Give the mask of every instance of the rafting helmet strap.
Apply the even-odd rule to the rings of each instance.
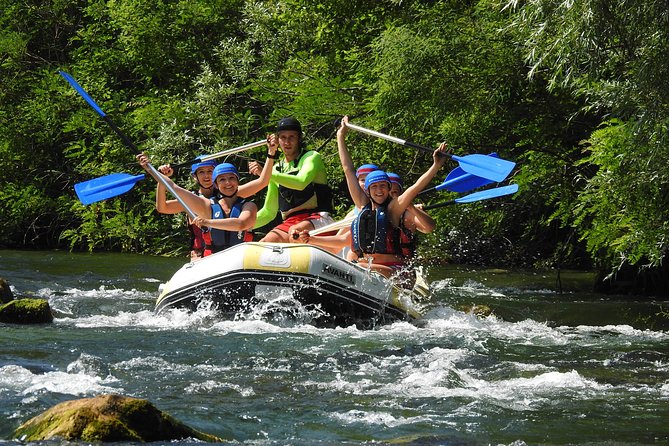
[[[383,205],[385,203],[379,203],[376,201],[374,199],[368,191],[367,194],[368,199],[369,197],[370,202],[374,203],[377,207],[379,207]]]
[[[205,188],[200,182],[198,178],[196,173],[193,173],[192,176],[198,188],[198,189],[195,194],[201,194],[202,189],[203,190],[211,190],[216,188],[215,184],[212,181],[212,186],[209,188]]]

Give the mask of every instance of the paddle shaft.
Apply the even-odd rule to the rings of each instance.
[[[493,182],[501,182],[506,178],[515,166],[515,162],[504,160],[498,158],[480,154],[474,154],[463,156],[459,156],[443,153],[442,156],[447,156],[458,162],[460,166],[466,173],[489,180]],[[422,150],[433,153],[433,149],[405,140],[348,123],[347,126],[352,129],[402,145]]]
[[[252,149],[266,144],[268,140],[261,140],[254,142],[208,155],[204,155],[186,162],[177,164],[170,166],[174,169],[191,165],[195,163],[206,161],[234,154],[240,152]]]
[[[78,83],[72,76],[60,70],[60,73],[68,82],[104,120],[120,138],[128,148],[134,151],[135,154],[139,154],[140,152],[133,142],[124,134],[111,118],[106,115],[99,106]],[[156,180],[161,182],[175,197],[193,219],[197,217],[197,216],[164,178],[150,163],[147,165],[152,175]]]
[[[173,195],[184,208],[191,218],[193,219],[197,218],[197,216],[177,193],[174,189],[165,179],[162,175],[152,164],[148,163],[147,166],[149,169],[152,176],[166,187],[169,192]],[[134,143],[128,138],[108,115],[101,115],[103,119],[121,139],[127,147],[134,151],[135,155],[141,153]]]
[[[380,138],[392,142],[402,145],[425,151],[429,153],[433,153],[434,149],[413,142],[388,135],[353,124],[349,123],[346,126],[356,131]]]
[[[315,230],[309,231],[309,235],[312,236],[317,235],[328,232],[341,229],[350,226],[353,221],[356,217],[349,217],[329,224]]]
[[[355,218],[354,215],[335,222],[331,223],[319,228],[309,231],[309,236],[314,236],[333,231],[338,230],[350,226]],[[299,237],[299,233],[294,233],[292,237],[296,241]]]

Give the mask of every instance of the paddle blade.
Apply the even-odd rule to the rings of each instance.
[[[493,183],[491,180],[473,175],[465,172],[462,168],[458,167],[451,171],[442,184],[440,184],[434,188],[438,191],[446,190],[454,192],[462,193]]]
[[[88,94],[78,83],[71,75],[63,71],[59,71],[59,73],[86,101],[103,119],[106,115],[98,105]]]
[[[486,178],[482,178],[465,172],[462,168],[458,167],[451,171],[445,179],[443,183],[435,187],[436,191],[448,190],[454,192],[463,193],[492,183],[494,182]],[[494,152],[487,155],[492,157],[499,158],[498,154]]]
[[[121,173],[115,173],[106,176],[75,184],[75,191],[82,204],[86,205],[120,195],[132,189],[137,181],[144,179],[144,174],[134,176],[129,174]]]
[[[451,155],[451,158],[457,161],[464,172],[495,182],[501,182],[508,176],[515,166],[514,162],[487,155],[479,154],[470,154],[472,155],[461,156]]]
[[[454,200],[457,203],[469,203],[493,198],[512,194],[517,192],[519,187],[517,184],[511,185],[495,188],[482,191],[467,195],[468,196],[461,197]]]

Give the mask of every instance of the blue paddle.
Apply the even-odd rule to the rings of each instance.
[[[127,192],[132,189],[137,182],[145,178],[144,174],[135,176],[125,173],[115,173],[112,174],[75,184],[75,191],[80,201],[85,205],[117,196]],[[241,151],[261,146],[266,144],[266,140],[263,140],[218,152],[210,155],[203,155],[190,161],[175,165],[171,168],[184,167],[197,162],[205,161],[237,153]]]
[[[77,195],[82,204],[86,205],[120,195],[130,190],[134,187],[135,183],[145,178],[144,174],[134,176],[126,173],[115,173],[76,184],[74,187]]]
[[[58,72],[103,119],[121,139],[127,147],[134,151],[137,155],[141,152],[133,143],[102,110],[81,86],[77,82],[71,75],[63,71]],[[151,164],[147,164],[151,174],[156,180],[162,183],[179,202],[194,220],[197,216],[176,192],[172,187]],[[99,183],[97,193],[102,194],[105,187]],[[129,181],[130,188],[134,185],[136,181]],[[95,196],[96,192],[90,195]],[[116,188],[112,186],[112,191]]]
[[[488,179],[476,176],[470,173],[466,173],[461,167],[454,168],[445,179],[443,183],[435,187],[438,192],[445,189],[454,192],[463,193],[492,183],[494,182]],[[499,158],[498,154],[493,152],[487,156]]]
[[[518,192],[518,185],[516,184],[495,188],[473,193],[456,199],[431,205],[424,206],[422,210],[428,210],[458,203],[462,204],[485,200],[498,197],[512,194]]]
[[[493,183],[493,181],[467,173],[462,168],[458,167],[450,172],[442,183],[434,187],[429,188],[422,191],[418,194],[421,195],[433,191],[439,191],[446,190],[454,192],[463,193]],[[487,156],[498,157],[497,153],[492,153]]]
[[[495,182],[500,182],[504,180],[515,167],[515,163],[510,161],[481,154],[473,154],[463,156],[449,155],[453,160],[457,161],[464,172]],[[432,153],[434,149],[413,142],[388,135],[348,123],[347,126],[352,129],[369,135],[374,136],[402,145],[426,151]]]

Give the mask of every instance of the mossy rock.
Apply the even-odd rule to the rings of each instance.
[[[0,279],[0,303],[7,303],[13,300],[14,300],[14,296],[9,284],[5,279],[1,278]]]
[[[48,301],[41,299],[27,298],[25,299],[17,299],[0,306],[0,322],[22,324],[32,324],[51,323],[54,319]]]
[[[144,442],[177,440],[187,438],[192,438],[208,442],[219,442],[223,440],[215,436],[200,432],[183,424],[169,415],[159,410],[146,400],[118,395],[102,395],[97,397],[74,400],[61,403],[22,424],[14,433],[14,438],[23,441],[37,441],[53,439],[78,440],[89,442],[104,442],[135,441]]]

